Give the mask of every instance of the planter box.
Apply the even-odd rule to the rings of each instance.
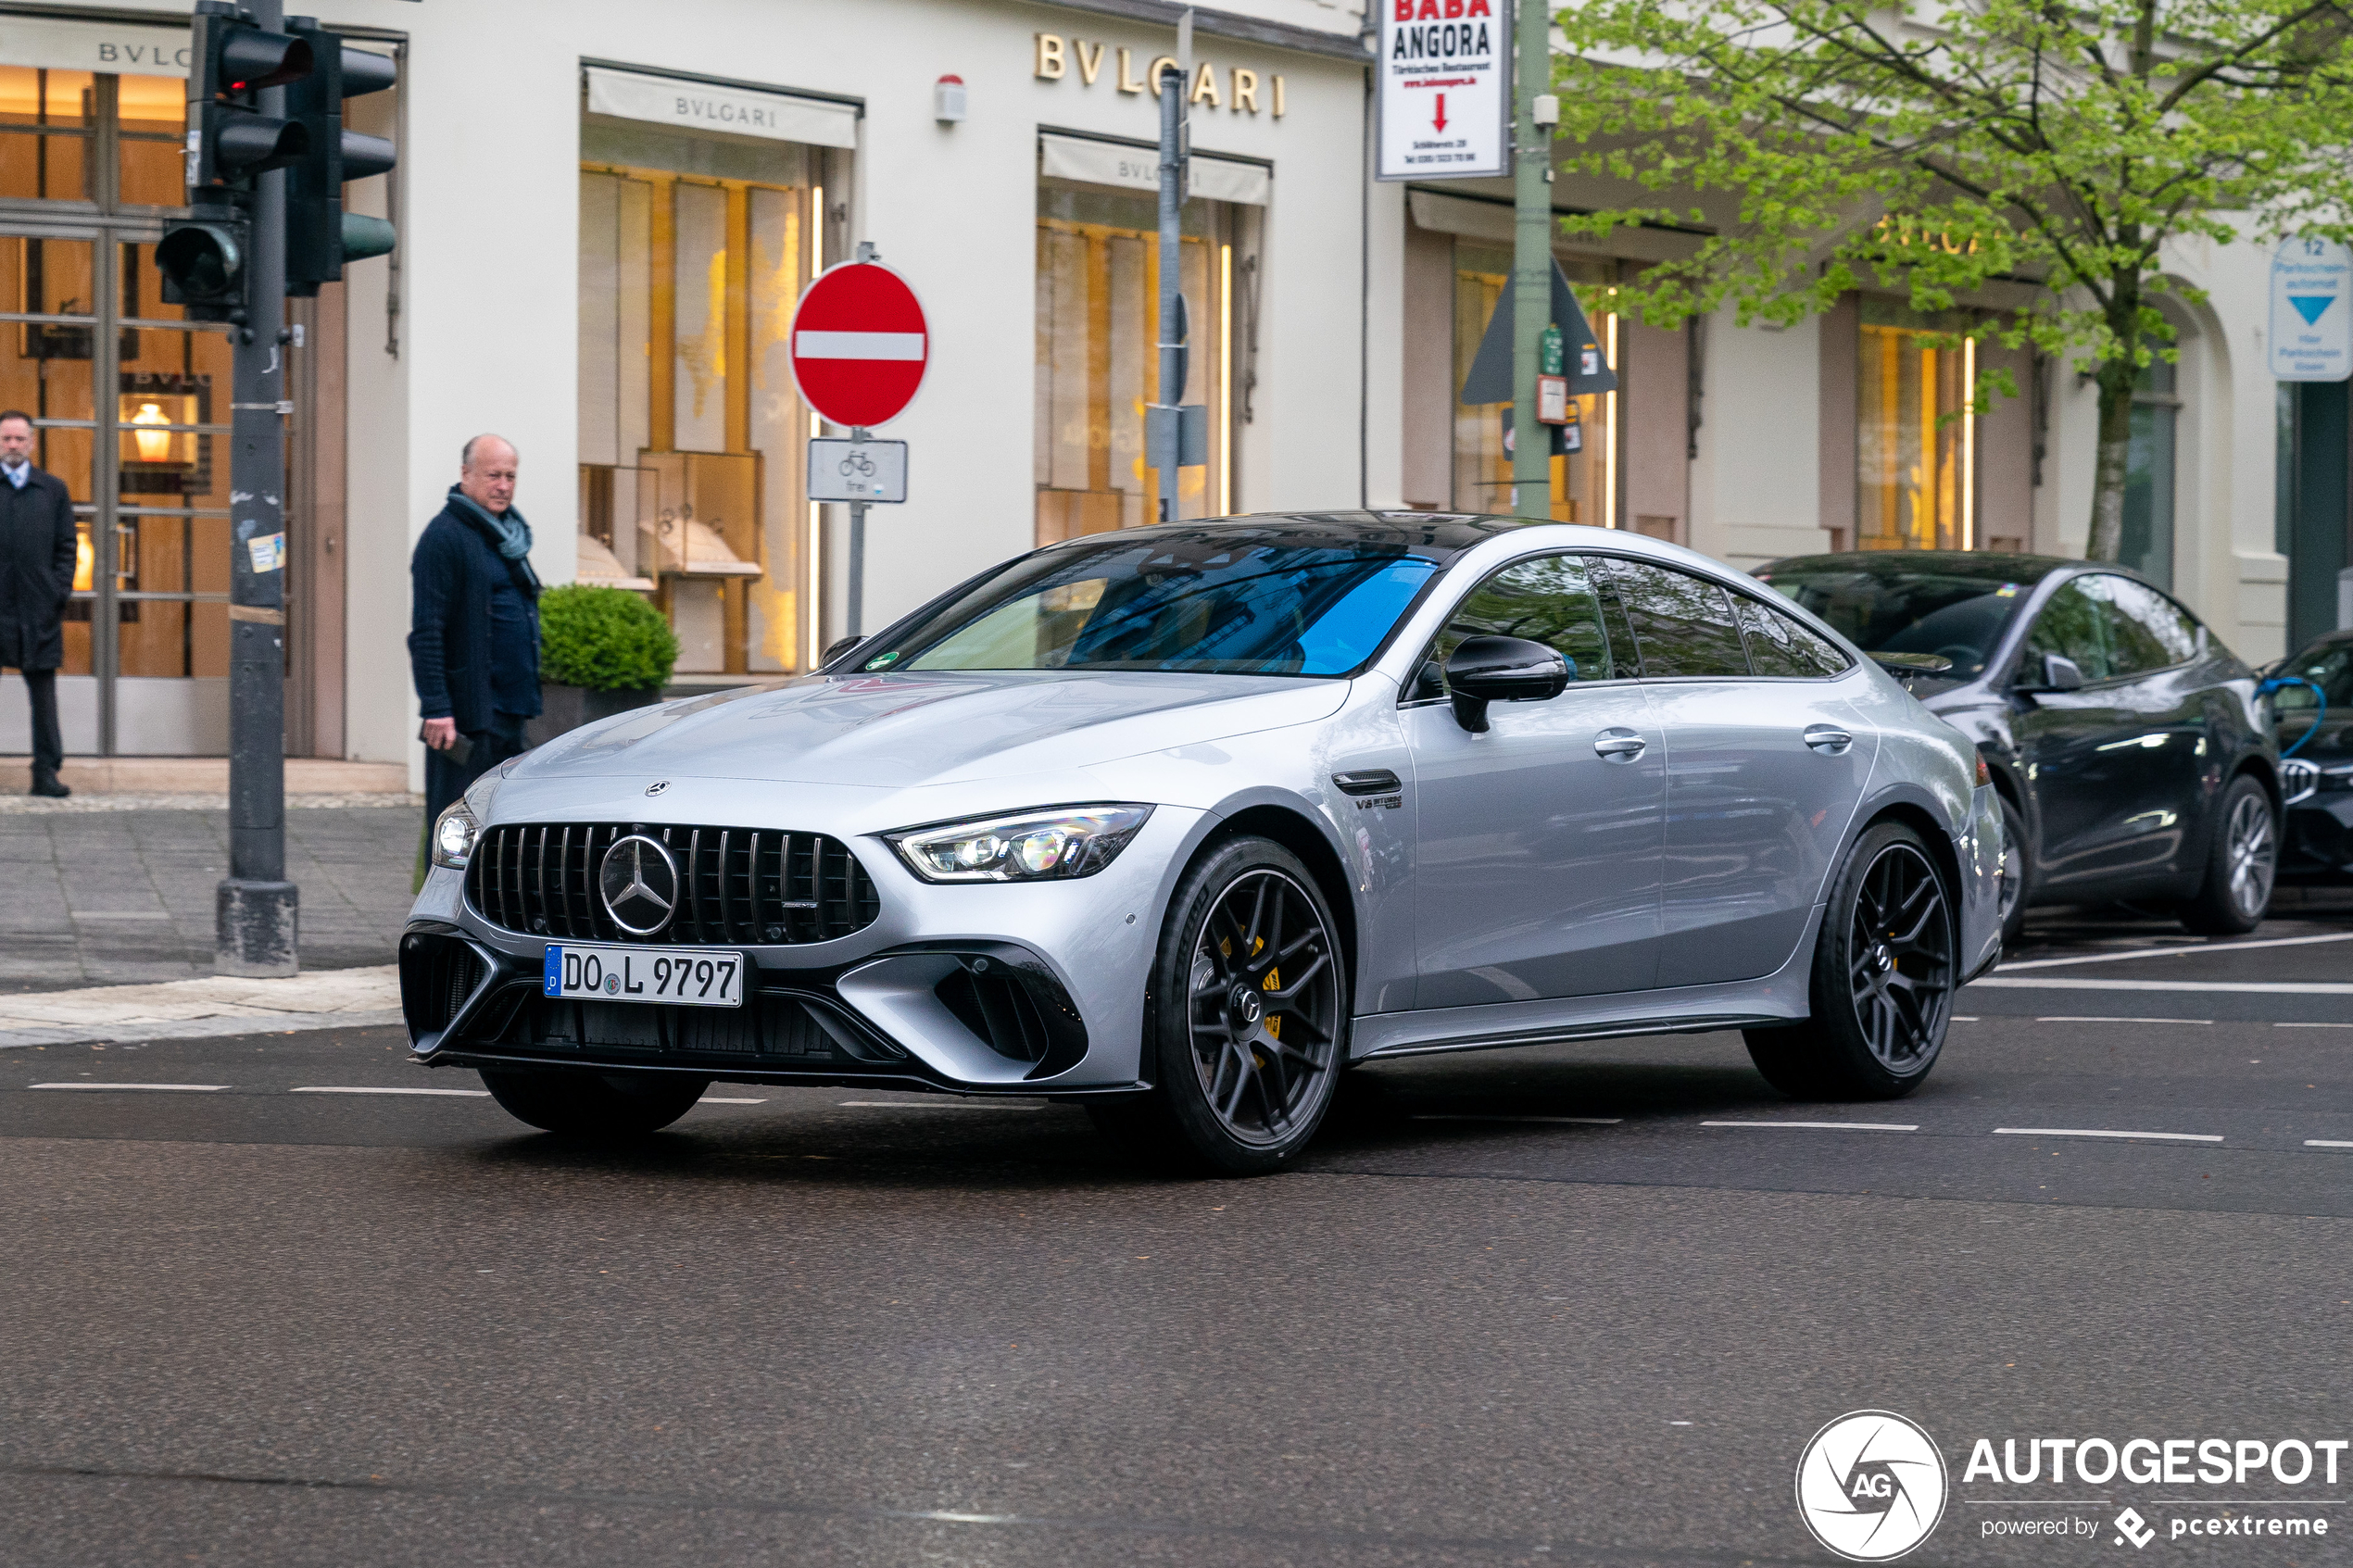
[[[596,691],[578,686],[542,682],[542,715],[527,722],[525,734],[528,744],[535,747],[579,727],[613,715],[662,701],[662,693],[658,689]]]

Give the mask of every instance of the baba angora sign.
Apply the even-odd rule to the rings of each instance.
[[[1381,0],[1378,76],[1378,179],[1384,181],[1502,175],[1510,170],[1512,97],[1512,35],[1509,0]]]

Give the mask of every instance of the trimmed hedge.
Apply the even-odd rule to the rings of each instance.
[[[680,647],[664,616],[636,593],[611,587],[573,584],[547,589],[538,601],[542,640],[541,676],[548,682],[599,691],[642,690],[663,687],[669,681]]]

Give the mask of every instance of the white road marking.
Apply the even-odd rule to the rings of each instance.
[[[76,1083],[38,1083],[28,1085],[31,1090],[120,1090],[203,1092],[218,1092],[230,1086],[208,1085],[80,1082]]]
[[[2040,977],[2011,979],[1997,976],[1972,983],[1972,988],[2192,993],[2252,993],[2330,996],[2353,995],[2353,983],[2271,981],[2268,982],[2145,981],[2116,979],[2080,979]]]
[[[2282,1022],[2273,1023],[2273,1027],[2289,1028],[2353,1028],[2353,1022]]]
[[[1419,1121],[1449,1121],[1517,1123],[1521,1123],[1602,1125],[1618,1125],[1624,1119],[1564,1116],[1455,1113],[1412,1114],[1408,1119]]]
[[[1034,1104],[1002,1104],[944,1099],[931,1102],[917,1101],[897,1102],[852,1101],[837,1102],[841,1106],[854,1108],[928,1110],[933,1109],[956,1109],[1038,1110],[1048,1108]]]
[[[1993,1132],[1997,1135],[2127,1139],[2148,1139],[2208,1143],[2224,1142],[2223,1135],[2159,1132],[2047,1128],[1997,1127]]]
[[[1788,1128],[1792,1129],[1894,1132],[1910,1132],[1919,1130],[1919,1124],[1867,1123],[1833,1122],[1774,1121],[1703,1121],[1699,1125],[1711,1127]]]
[[[2040,1022],[2073,1022],[2163,1023],[2195,1025],[2211,1025],[2212,1020],[2099,1015],[2051,1015],[2037,1017],[2034,1021]]]
[[[2095,963],[2189,953],[2225,952],[2340,942],[2353,940],[2353,933],[2318,935],[2225,944],[2190,945],[2018,962],[2001,965],[2001,972]]]
[[[488,1098],[490,1091],[425,1087],[319,1086],[298,1086],[288,1092],[356,1095]]]
[[[2304,1141],[2306,1147],[2334,1148],[2353,1148],[2353,1141],[2309,1139]]]
[[[705,1096],[697,1103],[700,1104],[751,1105],[768,1103],[764,1098],[715,1097]]]

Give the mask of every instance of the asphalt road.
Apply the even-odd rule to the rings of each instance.
[[[2353,940],[2127,958],[2179,936],[2047,930],[2016,977],[2131,980],[2133,991],[1974,987],[1929,1087],[1894,1104],[1806,1107],[1775,1097],[1727,1035],[1405,1060],[1355,1073],[1322,1146],[1302,1173],[1257,1182],[1172,1182],[1136,1173],[1069,1108],[730,1085],[637,1153],[597,1156],[526,1133],[479,1095],[317,1091],[475,1089],[472,1076],[411,1070],[389,1031],[0,1052],[0,1563],[40,1564],[1744,1564],[1835,1562],[1801,1526],[1791,1477],[1809,1436],[1842,1412],[1878,1407],[1919,1421],[1952,1466],[1950,1505],[1911,1562],[2053,1562],[2139,1557],[2107,1524],[2129,1503],[2160,1531],[2145,1552],[2295,1564],[2353,1562],[2353,1455],[2334,1485],[2016,1485],[1961,1474],[1976,1438],[2353,1438],[2353,995],[2278,986],[2353,985]],[[2330,1537],[2172,1540],[2175,1520],[2333,1518]],[[2068,1517],[2099,1525],[2071,1538],[1991,1534],[1996,1522]],[[2353,918],[2309,913],[2258,939],[2353,935]]]

